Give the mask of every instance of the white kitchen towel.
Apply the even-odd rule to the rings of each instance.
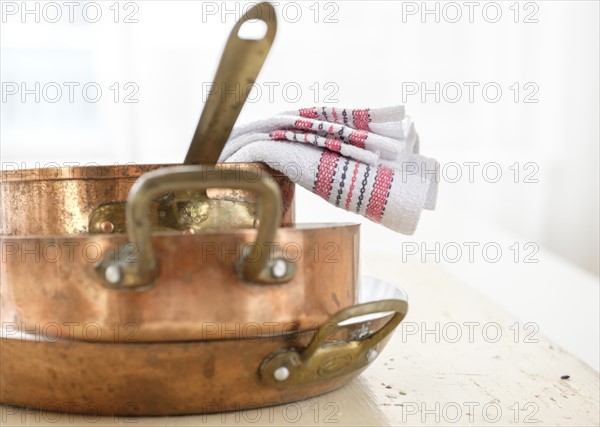
[[[422,209],[435,209],[439,171],[436,160],[419,155],[419,139],[411,119],[406,114],[403,106],[374,109],[346,109],[333,107],[305,108],[296,111],[282,113],[271,118],[239,126],[235,128],[220,157],[220,162],[263,162],[286,175],[293,181],[323,198],[333,205],[364,216],[393,230],[406,234],[414,234]]]

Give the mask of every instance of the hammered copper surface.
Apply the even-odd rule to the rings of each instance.
[[[88,222],[93,211],[103,204],[126,201],[130,188],[143,173],[169,165],[117,165],[115,166],[86,166],[7,170],[0,172],[0,234],[14,236],[55,236],[88,234]],[[248,169],[257,167],[273,177],[280,187],[282,195],[282,226],[291,225],[294,220],[293,203],[294,185],[286,176],[274,171],[263,164],[237,163],[217,164],[217,169],[239,169],[240,179],[245,179],[245,173]],[[253,194],[234,190],[215,190],[208,191],[208,197],[256,204],[256,199]]]
[[[64,337],[91,340],[114,340],[115,333],[122,342],[135,330],[138,341],[212,340],[225,338],[277,333],[298,329],[310,329],[323,322],[336,312],[355,303],[358,275],[359,225],[315,225],[278,229],[273,245],[283,250],[283,255],[296,263],[297,271],[289,283],[277,285],[256,285],[241,281],[233,266],[241,257],[244,246],[256,239],[256,230],[186,235],[177,232],[155,233],[152,238],[159,268],[159,275],[153,287],[143,291],[121,291],[107,288],[95,272],[95,266],[105,252],[127,242],[126,235],[67,236],[63,237],[1,237],[2,257],[0,276],[1,319],[3,323],[13,322],[19,329]]]

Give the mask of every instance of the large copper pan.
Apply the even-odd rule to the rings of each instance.
[[[196,341],[181,343],[94,343],[56,339],[4,329],[0,341],[0,399],[2,403],[28,407],[40,410],[90,414],[153,415],[207,413],[234,410],[248,410],[302,399],[338,388],[356,376],[378,356],[407,310],[406,296],[392,285],[368,278],[362,282],[363,298],[361,304],[340,311],[316,331],[307,331],[290,335],[271,335],[255,339],[231,339],[216,341]]]
[[[83,213],[75,209],[59,229],[41,216],[34,222],[24,220],[12,210],[5,230],[32,229],[38,223],[42,235],[1,236],[0,282],[1,320],[13,329],[69,339],[96,341],[145,342],[199,340],[216,340],[228,337],[285,333],[296,330],[314,329],[334,313],[355,303],[358,272],[358,225],[319,225],[279,228],[281,215],[280,186],[260,168],[245,166],[243,173],[232,167],[181,166],[154,170],[140,178],[131,190],[126,207],[127,233],[47,235],[83,226],[96,195],[79,190],[89,198],[79,198]],[[152,233],[152,207],[158,195],[167,193],[182,194],[188,189],[201,191],[207,188],[223,188],[236,194],[249,191],[259,196],[257,230],[249,228],[216,232],[165,231]],[[34,187],[41,194],[44,183],[21,178],[20,184]],[[35,209],[23,194],[25,213]],[[81,189],[93,184],[82,179],[74,188]],[[115,191],[106,197],[123,197],[122,193]],[[21,198],[18,191],[9,191],[15,199]]]

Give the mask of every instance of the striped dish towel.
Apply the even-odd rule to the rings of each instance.
[[[414,234],[422,209],[435,209],[439,171],[437,161],[419,154],[419,139],[411,119],[406,114],[403,106],[374,109],[344,109],[333,107],[307,108],[279,114],[271,118],[239,126],[235,128],[220,157],[220,162],[263,162],[286,175],[293,181],[338,207],[364,216],[391,229],[404,234]]]

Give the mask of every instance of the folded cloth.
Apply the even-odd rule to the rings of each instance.
[[[437,161],[419,154],[419,139],[411,119],[406,115],[403,105],[376,109],[342,109],[334,107],[307,108],[279,114],[271,118],[239,126],[235,128],[220,157],[220,162],[262,162],[288,176],[291,180],[316,194],[336,206],[364,216],[393,230],[406,234],[414,234],[422,209],[435,209],[439,171]]]

